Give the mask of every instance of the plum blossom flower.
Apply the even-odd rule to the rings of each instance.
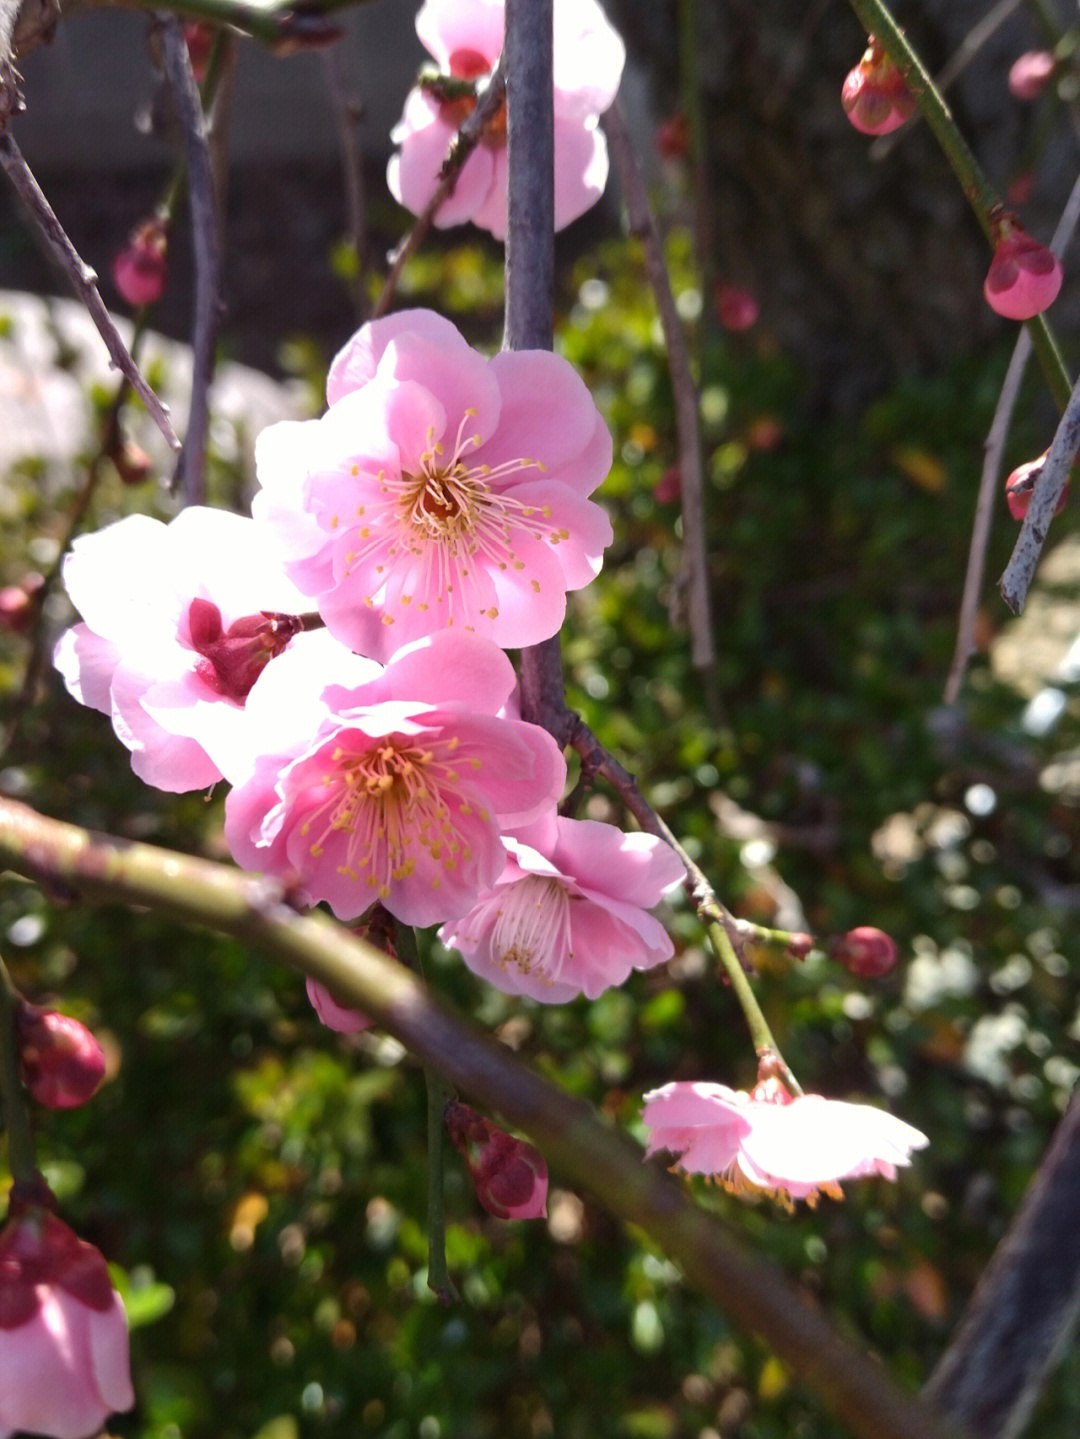
[[[388,164],[388,184],[397,201],[419,214],[430,200],[452,140],[489,81],[503,44],[504,0],[426,0],[416,17],[417,34],[437,66],[436,76],[423,75],[407,98],[403,115],[390,137],[401,147]],[[608,173],[607,147],[597,119],[611,104],[619,88],[626,48],[595,0],[554,0],[554,227],[560,230],[591,207],[603,193]],[[459,172],[454,189],[435,215],[436,226],[447,227],[471,221],[503,240],[507,223],[507,163],[505,106]]]
[[[48,1211],[13,1200],[10,1219],[0,1237],[0,1439],[22,1431],[65,1439],[83,1439],[98,1433],[109,1413],[130,1409],[135,1401],[130,1376],[127,1323],[120,1299],[112,1288],[103,1255]]]
[[[357,652],[385,661],[398,647],[449,626],[485,635],[503,648],[535,644],[557,632],[564,618],[566,592],[584,586],[596,575],[613,532],[605,512],[587,497],[605,477],[611,462],[611,437],[582,381],[566,361],[545,351],[501,352],[489,360],[470,348],[452,324],[429,311],[415,309],[364,325],[333,361],[327,387],[329,409],[320,420],[277,424],[262,432],[255,448],[261,492],[254,498],[253,515],[275,531],[289,578],[314,601],[330,632]]]
[[[220,762],[225,751],[245,746],[244,708],[247,695],[267,662],[282,651],[302,627],[295,617],[308,603],[282,572],[276,552],[254,521],[223,511],[190,506],[168,525],[138,514],[76,539],[62,569],[69,596],[85,620],[62,635],[53,659],[73,697],[109,715],[119,739],[131,751],[133,769],[145,782],[171,793],[206,787],[221,779]],[[304,639],[326,644],[328,637],[312,636]]]
[[[483,892],[469,913],[439,930],[442,942],[459,950],[470,969],[507,993],[528,995],[541,1002],[562,1003],[582,994],[593,1000],[606,989],[624,982],[632,969],[649,969],[671,957],[674,947],[662,925],[645,911],[659,902],[664,892],[684,876],[683,864],[665,842],[641,833],[628,834],[608,824],[558,817],[527,834],[537,847],[504,836],[509,858],[497,883]]]
[[[721,1083],[675,1082],[644,1095],[643,1122],[651,1130],[646,1155],[665,1149],[678,1156],[677,1167],[685,1172],[711,1175],[733,1193],[765,1193],[790,1206],[792,1199],[805,1199],[813,1205],[820,1191],[839,1199],[841,1180],[878,1174],[894,1181],[898,1166],[908,1165],[912,1150],[927,1146],[927,1137],[905,1122],[872,1107],[830,1100],[812,1094],[793,1098],[779,1079],[762,1080],[751,1093],[733,1091]]]
[[[235,859],[244,868],[266,872],[294,887],[311,902],[325,900],[340,919],[353,920],[377,901],[404,923],[425,926],[457,917],[470,909],[480,889],[496,881],[506,860],[500,830],[534,822],[553,807],[565,781],[565,761],[548,734],[536,726],[500,716],[516,680],[508,658],[487,639],[445,630],[398,652],[386,668],[365,660],[369,676],[348,684],[332,683],[336,675],[312,664],[302,676],[305,655],[298,651],[291,667],[271,666],[248,700],[253,750],[245,769],[226,775],[235,785],[225,804],[225,836]]]

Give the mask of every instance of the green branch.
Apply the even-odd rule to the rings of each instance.
[[[901,1391],[882,1366],[838,1332],[801,1290],[776,1268],[752,1257],[715,1217],[698,1208],[684,1185],[643,1160],[640,1147],[596,1117],[588,1106],[539,1076],[487,1032],[430,994],[417,976],[322,913],[300,914],[288,905],[280,886],[222,865],[91,832],[41,816],[18,802],[0,797],[0,866],[90,900],[142,905],[168,916],[222,932],[324,984],[342,1003],[366,1012],[429,1068],[528,1135],[569,1182],[589,1192],[614,1215],[637,1227],[682,1268],[688,1282],[719,1305],[740,1326],[759,1335],[862,1439],[945,1439],[956,1432],[917,1396]]]
[[[873,35],[903,75],[924,119],[934,134],[985,234],[992,240],[992,214],[1000,205],[1000,200],[963,137],[946,102],[883,0],[850,0],[851,6],[869,36]],[[1058,410],[1063,412],[1072,390],[1072,383],[1045,316],[1039,315],[1027,322],[1035,352]]]

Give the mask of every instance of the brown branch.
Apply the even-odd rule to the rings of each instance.
[[[34,177],[11,135],[6,132],[0,133],[0,163],[24,204],[40,236],[59,263],[77,296],[86,307],[116,366],[142,401],[168,443],[175,450],[180,449],[180,443],[171,426],[167,409],[144,379],[132,359],[96,287],[97,275],[82,260]]]
[[[699,421],[699,404],[685,335],[673,297],[658,229],[622,110],[617,100],[602,119],[627,208],[630,232],[642,242],[646,268],[664,336],[675,401],[675,417],[679,451],[684,550],[687,579],[689,624],[693,665],[708,671],[715,665],[705,517],[705,495]]]
[[[322,913],[300,915],[287,904],[279,887],[222,865],[111,837],[45,818],[18,802],[0,798],[0,864],[71,898],[138,905],[235,937],[257,954],[285,963],[322,983],[345,1004],[364,1011],[404,1045],[421,1063],[528,1135],[569,1182],[590,1193],[616,1217],[639,1228],[681,1267],[689,1283],[722,1307],[737,1325],[760,1336],[861,1439],[946,1439],[955,1433],[925,1401],[899,1390],[883,1366],[841,1335],[815,1304],[779,1270],[751,1256],[719,1220],[698,1207],[684,1185],[642,1159],[642,1149],[594,1115],[589,1108],[534,1072],[487,1032],[430,994],[417,976]]]
[[[501,65],[497,65],[472,114],[467,117],[451,142],[441,168],[437,184],[426,206],[390,258],[390,268],[382,291],[372,311],[372,318],[378,318],[386,314],[392,306],[400,278],[406,264],[426,236],[442,204],[453,191],[462,168],[502,105],[505,93]]]
[[[1021,1433],[1049,1374],[1074,1331],[1080,1308],[1080,1094],[1074,1094],[1016,1216],[980,1279],[965,1316],[925,1390],[925,1395],[980,1439],[1012,1439]]]

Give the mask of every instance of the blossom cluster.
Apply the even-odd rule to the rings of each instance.
[[[137,515],[76,540],[63,569],[69,595],[83,618],[57,646],[56,662],[73,697],[108,714],[139,776],[173,793],[227,783],[224,838],[241,867],[275,877],[300,901],[326,904],[343,922],[359,921],[380,906],[406,925],[436,926],[476,972],[505,990],[553,1003],[604,989],[670,957],[673,945],[649,910],[683,874],[677,855],[656,838],[556,815],[567,773],[563,755],[545,730],[520,718],[508,648],[537,644],[561,628],[568,593],[587,584],[599,570],[612,526],[593,494],[611,466],[612,439],[584,384],[568,363],[546,351],[480,355],[445,318],[413,309],[365,325],[333,360],[322,417],[270,426],[256,442],[258,490],[250,517],[191,506],[168,524]],[[341,1026],[332,998],[316,992],[318,1007]]]

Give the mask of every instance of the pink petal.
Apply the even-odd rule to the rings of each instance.
[[[135,1400],[130,1371],[130,1350],[126,1316],[119,1297],[114,1294],[111,1308],[103,1313],[94,1313],[90,1321],[89,1332],[91,1365],[95,1383],[102,1400],[109,1411],[126,1411],[134,1405]]]
[[[420,700],[434,704],[461,702],[467,704],[478,713],[496,714],[506,701],[517,682],[513,667],[502,651],[490,641],[458,631],[441,631],[402,649],[388,663],[380,689],[387,699]]]
[[[54,665],[61,674],[69,693],[81,703],[107,714],[111,711],[111,681],[119,660],[119,651],[111,642],[94,633],[84,624],[77,624],[62,635],[54,651]]]
[[[476,457],[491,466],[522,458],[542,462],[547,469],[565,465],[580,455],[593,439],[598,413],[587,387],[570,364],[561,357],[545,351],[500,351],[489,362],[503,398],[498,431],[486,442]]]
[[[558,839],[551,858],[564,873],[573,875],[579,886],[597,893],[647,908],[657,904],[665,891],[684,877],[685,869],[673,849],[658,838],[640,833],[628,833],[605,823],[559,818]]]
[[[724,1085],[706,1082],[674,1082],[643,1095],[642,1121],[649,1127],[694,1127],[720,1125],[725,1126],[733,1125],[741,1135],[749,1131],[750,1125],[745,1112],[747,1097],[739,1094]]]
[[[454,325],[436,312],[425,309],[412,309],[398,312],[368,323],[361,327],[337,354],[330,367],[327,388],[328,403],[333,406],[345,395],[367,383],[375,376],[380,359],[388,344],[400,334],[407,332],[418,334],[449,349],[468,349],[467,343]]]
[[[416,30],[421,42],[443,70],[448,70],[451,56],[459,49],[474,50],[486,56],[493,66],[502,48],[504,27],[504,0],[426,0],[416,18]]]
[[[390,159],[387,175],[388,185],[397,200],[414,214],[419,214],[425,209],[436,188],[440,171],[457,131],[435,109],[430,122],[425,128],[414,130],[402,140],[400,151]],[[492,187],[495,176],[494,154],[489,147],[481,144],[476,147],[459,172],[453,189],[437,210],[434,223],[439,228],[448,228],[471,220],[484,203]]]
[[[416,462],[434,439],[444,444],[447,460],[454,451],[459,430],[463,437],[477,437],[480,443],[467,446],[464,451],[467,464],[484,457],[484,445],[498,425],[501,429],[504,400],[493,364],[471,348],[449,347],[440,340],[408,331],[391,340],[380,359],[378,377],[386,380],[387,430],[402,453],[403,462]],[[433,415],[421,429],[419,422],[408,423],[405,417],[419,401],[412,397],[424,392],[443,410],[441,423]]]
[[[556,230],[561,230],[583,214],[597,202],[603,194],[608,174],[608,157],[606,140],[593,119],[587,122],[557,118],[555,122],[554,143],[555,168],[554,223]]]

